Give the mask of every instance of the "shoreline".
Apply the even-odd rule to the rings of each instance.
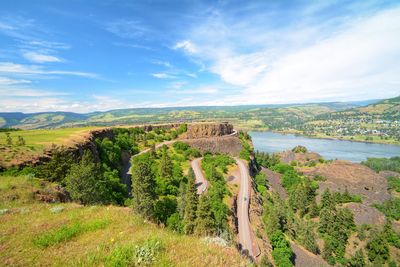
[[[353,142],[371,144],[390,145],[396,146],[400,146],[400,141],[399,143],[395,143],[381,142],[376,141],[360,140],[356,140],[348,138],[330,137],[321,137],[310,135],[308,135],[296,132],[287,131],[267,130],[256,130],[252,129],[251,132],[270,132],[280,134],[285,134],[283,135],[290,134],[296,136],[304,137],[314,139],[330,140],[343,141]]]

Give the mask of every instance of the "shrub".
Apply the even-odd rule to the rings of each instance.
[[[306,147],[300,145],[295,147],[292,149],[292,152],[297,153],[306,153],[308,151]]]
[[[389,177],[387,178],[389,185],[389,189],[391,190],[395,190],[396,192],[400,192],[400,178],[396,177]]]
[[[369,158],[365,161],[361,162],[363,164],[378,172],[386,170],[400,172],[400,157],[394,157],[390,158]]]
[[[278,267],[282,267],[293,266],[293,262],[292,264],[291,260],[293,253],[293,252],[291,248],[282,231],[278,230],[271,235],[270,240],[273,248],[272,255],[276,264]]]
[[[395,198],[387,200],[381,204],[375,204],[375,207],[387,216],[387,217],[392,218],[396,220],[399,220],[400,218],[400,198]]]

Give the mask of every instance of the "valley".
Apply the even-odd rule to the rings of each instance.
[[[290,133],[319,138],[328,138],[357,141],[400,145],[400,138],[398,129],[400,125],[400,97],[390,99],[365,101],[361,102],[342,102],[299,104],[273,105],[192,107],[123,109],[83,114],[56,112],[26,114],[20,113],[0,113],[1,122],[0,127],[9,127],[25,129],[57,128],[62,127],[85,127],[152,124],[207,121],[212,122],[221,122],[228,121],[234,124],[238,129],[258,131],[275,131],[283,133]]]
[[[147,259],[150,265],[182,265],[172,255],[186,253],[191,266],[207,266],[205,262],[195,260],[190,251],[177,253],[170,240],[183,244],[191,239],[198,243],[196,250],[211,249],[216,252],[208,255],[208,262],[220,266],[230,265],[273,264],[277,266],[308,266],[317,262],[321,265],[352,261],[359,251],[366,253],[364,260],[374,262],[370,255],[370,243],[383,234],[390,252],[385,256],[393,262],[399,259],[398,241],[400,229],[397,186],[400,176],[397,167],[379,167],[379,173],[361,164],[338,160],[329,160],[300,146],[284,152],[269,153],[254,151],[259,149],[259,141],[253,143],[250,133],[236,131],[229,123],[191,123],[136,126],[117,128],[87,128],[13,131],[12,135],[20,133],[27,142],[18,149],[40,144],[37,157],[15,156],[12,161],[3,161],[0,181],[2,197],[1,212],[2,228],[6,235],[2,243],[5,254],[0,254],[1,261],[22,265],[29,264],[37,253],[55,253],[74,244],[77,248],[100,234],[113,240],[108,245],[105,238],[97,239],[85,255],[70,251],[66,254],[68,265],[81,264],[93,266],[100,262],[121,264],[125,261],[135,261],[137,256],[129,253],[129,244],[148,246],[156,242],[155,248],[149,248],[154,257]],[[334,220],[329,223],[336,224],[334,217],[324,217],[325,202],[331,197],[336,216],[342,216],[349,228],[340,236],[335,229],[322,230],[324,220]],[[17,246],[10,226],[30,219],[36,215],[35,229],[28,228],[28,239]],[[150,231],[152,237],[133,239],[125,235],[126,230],[118,230],[115,225],[120,225],[140,236],[142,231]],[[327,243],[333,238],[345,238],[344,246],[334,247],[330,255],[327,251]],[[11,253],[13,245],[30,251],[21,262],[20,257]],[[54,245],[36,245],[39,232]],[[34,137],[38,131],[46,131],[47,136],[39,140]],[[101,214],[111,211],[121,214],[111,218]],[[107,188],[89,178],[95,174]],[[364,165],[377,167],[378,162],[365,161]],[[97,226],[82,226],[82,219],[87,217],[86,222]],[[97,215],[91,219],[91,209],[95,209]],[[55,144],[41,142],[46,137]],[[277,141],[265,139],[264,144]],[[54,222],[45,227],[44,221]],[[124,238],[118,236],[117,231],[123,234]],[[394,160],[392,166],[400,165]],[[360,237],[361,230],[366,237]],[[60,239],[56,236],[66,234]],[[61,254],[58,259],[63,262]]]

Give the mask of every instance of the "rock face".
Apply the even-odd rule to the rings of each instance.
[[[319,182],[319,188],[318,190],[321,195],[325,189],[329,189],[334,192],[339,191],[344,192],[346,187],[350,194],[356,194],[361,196],[363,204],[369,205],[382,202],[390,198],[390,194],[387,190],[388,185],[386,179],[369,168],[363,165],[342,160],[336,160],[327,164],[318,165],[313,168],[302,168],[299,170],[307,176],[312,177],[316,175],[324,176],[328,180]]]
[[[232,136],[222,136],[218,137],[189,139],[183,141],[188,144],[192,147],[197,149],[201,152],[222,153],[237,157],[242,149],[242,144],[239,138]]]
[[[189,124],[188,127],[187,132],[181,137],[184,139],[193,139],[209,137],[220,136],[228,135],[233,133],[233,125],[228,123],[196,123],[194,124]]]

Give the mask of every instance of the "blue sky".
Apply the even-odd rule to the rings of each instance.
[[[0,111],[63,111],[86,112],[121,108],[207,105],[227,105],[359,100],[400,96],[400,4],[396,1],[178,1],[36,1],[5,0],[0,3]]]

